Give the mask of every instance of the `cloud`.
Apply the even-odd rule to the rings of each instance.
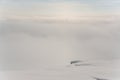
[[[103,24],[105,23],[99,24],[73,24],[63,23],[65,24],[57,23],[50,24],[46,23],[25,23],[19,22],[15,21],[17,22],[5,22],[2,25],[0,33],[1,41],[4,49],[0,52],[5,54],[1,56],[6,58],[2,59],[5,60],[5,63],[8,64],[8,62],[12,64],[17,64],[16,59],[21,62],[26,62],[24,63],[25,65],[28,61],[28,65],[29,65],[31,61],[33,65],[35,63],[33,62],[38,62],[42,64],[55,64],[59,63],[60,64],[65,63],[73,59],[84,59],[82,60],[91,59],[101,59],[108,60],[115,59],[119,59],[118,53],[120,52],[119,49],[120,44],[119,29],[120,29],[118,25],[115,23],[114,25],[113,23],[109,24]]]

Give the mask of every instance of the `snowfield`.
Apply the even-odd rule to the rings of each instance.
[[[116,80],[120,80],[120,75],[119,77],[120,71],[119,67],[120,67],[119,63],[120,61],[119,61],[113,60],[115,61],[90,61],[88,62],[94,65],[83,66],[85,65],[81,66],[77,66],[69,64],[63,65],[53,65],[51,66],[47,65],[30,68],[22,70],[5,70],[0,72],[0,80],[96,80],[92,77],[102,78],[100,79]]]

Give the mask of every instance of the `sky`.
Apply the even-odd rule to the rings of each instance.
[[[9,66],[13,67],[15,65],[28,65],[35,64],[33,65],[44,64],[48,64],[52,65],[57,64],[66,64],[70,62],[68,61],[75,60],[79,60],[77,59],[84,60],[109,60],[120,59],[119,55],[120,49],[119,51],[120,43],[120,29],[119,25],[120,16],[119,11],[120,5],[120,1],[118,0],[64,0],[1,0],[0,3],[0,57],[1,61],[0,63],[5,67]]]
[[[107,18],[116,16],[119,17],[119,11],[120,5],[119,7],[120,1],[118,0],[86,0],[3,0],[0,2],[1,6],[0,12],[1,11],[2,13],[0,14],[4,14],[3,17],[4,19],[8,18],[17,19],[22,19],[37,20],[39,21],[44,19],[47,20],[51,19],[54,20],[84,20],[99,19],[103,18],[103,19],[107,17]]]

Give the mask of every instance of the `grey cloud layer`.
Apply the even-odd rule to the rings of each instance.
[[[32,61],[33,65],[35,62],[39,62],[43,64],[45,63],[49,63],[50,64],[59,62],[60,63],[65,63],[70,60],[73,59],[105,59],[109,60],[114,59],[119,59],[119,55],[120,49],[119,51],[120,43],[120,32],[119,34],[120,29],[119,24],[112,24],[114,23],[108,24],[71,24],[65,23],[67,24],[51,23],[52,24],[46,23],[34,23],[8,22],[7,21],[3,23],[0,30],[0,38],[3,46],[3,50],[1,50],[2,56],[5,63],[8,64],[8,63],[15,64],[19,63],[23,64],[28,63],[26,64],[31,64]]]

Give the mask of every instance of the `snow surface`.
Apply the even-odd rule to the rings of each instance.
[[[32,67],[31,69],[31,67],[27,69],[15,70],[1,70],[0,73],[0,80],[96,80],[92,78],[95,77],[111,80],[120,80],[120,75],[119,77],[120,72],[119,63],[120,61],[106,61],[102,60],[104,61],[90,61],[88,62],[94,65],[84,66],[76,66],[68,64],[62,65],[56,65],[50,66],[46,65],[37,67]]]

